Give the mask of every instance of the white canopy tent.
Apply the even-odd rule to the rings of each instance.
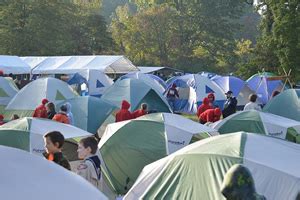
[[[0,55],[0,70],[1,70],[6,74],[11,74],[9,73],[16,74],[30,74],[31,70],[30,66],[25,62],[17,56],[14,56]]]
[[[140,70],[132,64],[130,60],[123,56],[105,56],[99,55],[97,56],[65,56],[41,57],[23,57],[22,59],[30,65],[33,69],[31,74],[72,74],[83,71],[88,70],[97,70],[101,71],[105,73],[121,74]]]

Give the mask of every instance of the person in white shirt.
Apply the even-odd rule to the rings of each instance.
[[[256,94],[252,94],[249,96],[249,100],[250,102],[245,105],[244,110],[254,110],[261,111],[261,107],[256,103],[257,97],[257,95]]]

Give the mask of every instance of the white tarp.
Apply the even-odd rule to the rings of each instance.
[[[17,56],[14,56],[0,55],[0,71],[1,69],[4,73],[5,74],[11,74],[9,73],[16,74],[30,74],[31,70],[30,66],[25,62]]]
[[[0,169],[1,185],[0,189],[1,199],[14,200],[18,200],[22,199],[27,200],[51,200],[55,199],[70,200],[86,200],[84,199],[93,200],[105,200],[108,198],[96,188],[80,176],[75,174],[52,162],[40,157],[18,149],[8,147],[0,146],[0,150],[1,164]]]
[[[158,71],[165,68],[166,67],[152,67],[138,66],[138,70],[139,69],[141,73],[151,73],[157,71]]]
[[[123,56],[104,56],[56,56],[44,58],[45,57],[23,57],[22,59],[30,64],[33,69],[31,74],[74,74],[84,70],[94,69],[96,70],[100,70],[105,73],[126,73],[134,71],[139,71],[139,69],[132,64],[130,60]],[[36,64],[36,66],[33,65]]]

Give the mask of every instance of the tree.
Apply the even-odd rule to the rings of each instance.
[[[29,0],[18,0],[16,1],[3,1],[0,5],[0,19],[1,23],[0,32],[0,40],[1,44],[0,51],[1,54],[28,55],[48,55],[46,56],[57,55],[84,54],[95,54],[108,53],[112,51],[114,46],[110,35],[107,31],[106,24],[103,18],[99,13],[100,5],[101,1],[97,0],[91,1],[86,0],[70,1],[41,0],[37,1]]]
[[[300,78],[300,73],[299,69],[300,63],[300,37],[299,33],[300,29],[300,4],[298,0],[289,0],[291,1],[283,0],[279,1],[269,0],[261,1],[261,8],[263,19],[260,27],[262,34],[259,39],[256,48],[256,57],[254,60],[258,67],[263,67],[269,70],[280,72],[282,73],[282,67],[287,71],[292,68],[293,72],[293,79],[296,80]]]

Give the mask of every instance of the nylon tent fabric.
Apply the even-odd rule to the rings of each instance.
[[[258,96],[258,97],[263,104],[266,104],[270,99],[273,92],[277,90],[277,91],[281,91],[283,88],[283,84],[281,80],[269,80],[267,79],[271,77],[276,75],[274,74],[266,72],[264,73],[259,73],[254,75],[247,80],[248,85]]]
[[[242,110],[242,109],[249,101],[249,95],[254,94],[255,92],[251,90],[247,84],[241,79],[237,77],[233,76],[216,76],[211,79],[220,87],[221,87],[224,93],[230,90],[231,91],[232,91],[234,96],[237,98],[238,102],[237,106],[238,110]]]
[[[1,169],[0,175],[3,182],[0,189],[1,196],[3,199],[18,200],[22,199],[39,200],[41,199],[46,200],[60,199],[69,200],[80,200],[87,199],[91,200],[108,199],[107,197],[80,176],[75,175],[71,172],[52,162],[50,162],[42,158],[14,148],[0,146],[0,154],[2,161],[0,169]],[[52,195],[44,195],[49,193],[50,191]]]
[[[264,112],[266,112],[278,115],[284,117],[292,119],[298,121],[300,121],[300,90],[298,89],[289,89],[284,91],[270,100],[265,106],[263,109]]]
[[[27,117],[31,116],[36,107],[42,103],[42,99],[46,98],[48,101],[52,102],[56,105],[64,100],[76,97],[78,94],[66,83],[60,80],[53,78],[40,78],[28,84],[19,91],[11,100],[5,109],[5,114],[7,118],[13,114],[17,114],[21,117]]]
[[[221,108],[223,108],[226,99],[223,91],[215,82],[204,76],[197,74],[190,74],[181,76],[175,77],[167,81],[168,85],[166,92],[175,83],[179,94],[179,98],[175,100],[175,110],[179,112],[190,114],[195,114],[197,111],[197,107],[202,104],[202,100],[210,93],[214,93],[215,97],[215,104]]]
[[[161,94],[164,93],[166,86],[166,85],[163,80],[156,76],[151,74],[146,74],[139,72],[132,72],[134,73],[129,73],[125,75],[120,77],[119,79],[122,80],[128,78],[140,79],[141,80],[145,82],[150,85],[151,85],[152,88],[155,88],[155,90],[160,92]]]
[[[265,113],[254,110],[239,112],[228,117],[227,118],[210,125],[213,128],[218,130],[222,134],[230,133],[239,131],[243,131],[260,134],[267,135],[287,140],[293,142],[297,142],[300,134],[300,122],[269,113]]]
[[[138,68],[133,65],[130,60],[129,60],[124,56],[122,56],[94,55],[96,56],[50,56],[45,58],[43,57],[23,57],[22,59],[30,65],[33,69],[31,74],[73,74],[81,71],[88,70],[99,70],[105,73],[119,74],[120,72],[121,74],[135,71],[139,71]]]
[[[44,146],[43,135],[51,131],[58,131],[62,133],[67,140],[73,141],[73,138],[78,138],[85,137],[93,135],[92,134],[70,125],[61,123],[51,120],[36,118],[27,117],[16,120],[11,121],[1,126],[0,127],[0,145],[8,146],[25,150],[37,155],[41,156],[44,151]],[[72,154],[77,154],[77,151]]]
[[[74,118],[74,126],[91,133],[96,134],[98,129],[107,118],[114,113],[117,109],[117,107],[112,104],[109,103],[98,98],[90,96],[86,96],[84,97],[78,97],[71,99],[69,99],[65,101],[58,104],[57,108],[66,103],[70,103],[72,107],[71,110],[72,113]]]
[[[148,103],[148,110],[152,110],[158,112],[171,112],[170,106],[163,95],[149,84],[141,80],[129,78],[126,79],[116,81],[111,87],[110,87],[105,91],[101,98],[104,100],[113,104],[119,108],[121,107],[121,102],[124,100],[128,101],[131,104],[130,111],[133,111],[140,108],[141,103]]]
[[[29,65],[17,56],[14,56],[0,55],[0,71],[1,69],[4,73],[5,74],[11,74],[9,73],[16,74],[29,74],[31,73],[31,69]]]
[[[299,160],[300,146],[286,141],[266,136],[241,132],[213,137],[194,143],[172,154],[145,167],[130,191],[125,195],[124,200],[139,199],[200,199],[208,199],[221,200],[225,199],[219,190],[224,177],[229,168],[235,164],[242,164],[250,170],[254,179],[257,193],[264,195],[268,199],[280,200],[283,199],[295,199],[300,188],[299,183],[300,174],[298,169],[300,165]]]
[[[146,115],[136,119],[112,124],[108,125],[104,134],[99,144],[100,153],[102,158],[104,169],[113,188],[120,194],[124,194],[132,185],[138,176],[144,166],[182,148],[192,142],[192,138],[197,141],[208,137],[212,134],[216,134],[215,130],[192,121],[177,115],[165,113],[156,113],[152,114]]]
[[[0,106],[1,106],[5,107],[18,92],[19,90],[15,84],[14,84],[12,79],[8,78],[0,77]],[[0,112],[1,114],[1,109]]]

